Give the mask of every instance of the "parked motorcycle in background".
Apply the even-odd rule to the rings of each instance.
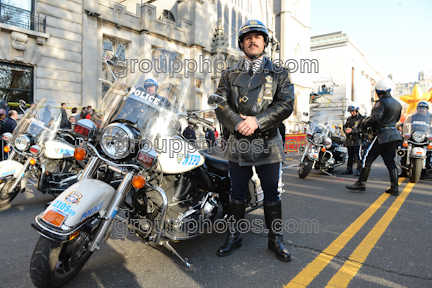
[[[409,178],[410,183],[416,183],[419,181],[421,174],[432,171],[432,129],[430,119],[431,118],[430,114],[426,115],[423,117],[417,114],[408,116],[403,124],[403,139],[402,147],[399,147],[398,151],[398,155],[402,157],[402,169],[408,170]]]
[[[44,98],[33,107],[27,111],[19,122],[13,133],[4,133],[2,137],[6,142],[5,152],[9,154],[8,159],[0,162],[0,207],[5,207],[15,198],[20,191],[24,191],[28,182],[31,182],[28,177],[34,177],[37,183],[32,183],[37,189],[43,193],[58,195],[69,186],[77,181],[77,173],[83,169],[84,164],[80,165],[73,157],[75,146],[68,142],[75,141],[74,137],[64,131],[60,131],[59,127],[61,119],[61,113],[60,106],[55,100]],[[71,141],[67,142],[64,137],[70,137]]]
[[[30,276],[33,284],[39,287],[61,287],[70,281],[82,268],[95,250],[99,248],[103,240],[108,241],[116,219],[127,224],[131,233],[146,242],[162,245],[178,257],[187,267],[191,267],[187,260],[181,257],[169,243],[170,240],[185,240],[197,237],[204,232],[202,228],[226,214],[229,201],[230,182],[227,163],[215,146],[199,153],[179,132],[189,124],[198,124],[211,129],[212,123],[195,115],[185,113],[189,96],[189,79],[163,74],[145,73],[136,69],[127,71],[125,77],[116,81],[111,87],[93,116],[91,125],[87,123],[87,129],[81,129],[92,142],[86,141],[75,150],[75,157],[79,160],[89,155],[90,159],[82,174],[79,182],[71,186],[52,202],[46,210],[36,217],[32,225],[41,235],[35,247],[30,266]],[[157,94],[149,94],[144,87],[145,79],[156,79],[158,83]],[[113,172],[124,175],[121,183],[115,188],[109,180]],[[153,55],[146,52],[139,60],[158,58],[155,50]],[[222,96],[213,95],[213,110]],[[81,119],[76,125],[81,126]]]
[[[300,161],[299,176],[301,178],[307,177],[313,168],[320,170],[326,174],[333,176],[329,173],[335,168],[347,162],[347,148],[342,146],[343,142],[342,138],[333,134],[333,129],[331,125],[333,122],[332,115],[324,111],[321,111],[313,116],[310,121],[305,123],[308,125],[306,139],[306,145],[299,149],[299,153],[303,153]]]

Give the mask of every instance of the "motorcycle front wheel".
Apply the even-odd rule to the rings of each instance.
[[[86,233],[81,233],[78,237],[69,242],[63,243],[59,243],[46,238],[42,236],[39,239],[34,250],[31,260],[30,269],[30,277],[33,283],[37,287],[62,287],[74,278],[83,267],[92,254],[92,252],[88,250],[88,244],[90,243],[90,239]]]
[[[423,160],[418,158],[414,158],[416,159],[411,159],[411,164],[409,168],[409,181],[412,183],[416,183],[419,181],[421,174],[423,166]]]
[[[299,177],[303,179],[309,174],[312,169],[313,163],[312,161],[306,159],[300,164],[299,173]]]
[[[0,208],[2,208],[6,206],[16,197],[20,190],[20,184],[18,184],[16,188],[12,192],[8,193],[6,191],[10,190],[11,187],[16,179],[15,178],[11,178],[6,182],[0,184]]]

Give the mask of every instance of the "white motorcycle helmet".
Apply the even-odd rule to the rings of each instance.
[[[387,93],[391,92],[391,87],[390,83],[386,80],[381,80],[376,84],[375,89],[375,90],[378,95]]]

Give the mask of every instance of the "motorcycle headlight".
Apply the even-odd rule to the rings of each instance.
[[[412,136],[413,141],[416,142],[420,143],[424,141],[426,137],[425,133],[420,131],[417,131],[413,133]]]
[[[107,126],[102,132],[100,141],[102,150],[111,158],[116,159],[120,159],[124,158],[130,154],[131,146],[134,140],[134,136],[131,130],[124,125],[118,123],[114,123]]]
[[[331,148],[332,142],[332,141],[329,137],[325,137],[324,140],[324,144],[326,149],[327,149]]]
[[[317,133],[313,136],[313,140],[318,144],[322,143],[323,141],[323,135],[321,133]]]
[[[20,135],[15,139],[14,144],[15,148],[21,151],[26,151],[30,146],[30,140],[28,136],[24,135]]]

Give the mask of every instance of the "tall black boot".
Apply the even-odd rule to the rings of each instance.
[[[347,170],[346,170],[340,174],[345,175],[353,174],[353,170],[351,165],[351,167],[349,166],[348,165]]]
[[[396,168],[389,170],[390,177],[391,187],[384,192],[389,193],[391,193],[391,195],[395,195],[395,196],[399,195],[398,184],[398,172],[397,168]]]
[[[269,231],[268,236],[268,248],[273,251],[278,259],[282,261],[287,262],[292,260],[290,254],[283,244],[283,229],[282,218],[281,201],[275,201],[277,202],[264,203],[264,209],[266,225]]]
[[[230,199],[230,202],[228,218],[228,233],[225,242],[217,251],[217,255],[220,257],[226,256],[231,254],[235,248],[241,247],[242,243],[242,239],[241,234],[236,228],[237,222],[244,218],[246,202],[246,200],[240,200]]]
[[[360,174],[359,179],[352,185],[347,185],[346,188],[353,190],[365,191],[366,186],[365,185],[366,182],[368,178],[371,168],[363,167]]]
[[[357,164],[357,168],[355,173],[354,176],[360,176],[361,171],[362,167],[362,163],[360,160]]]

